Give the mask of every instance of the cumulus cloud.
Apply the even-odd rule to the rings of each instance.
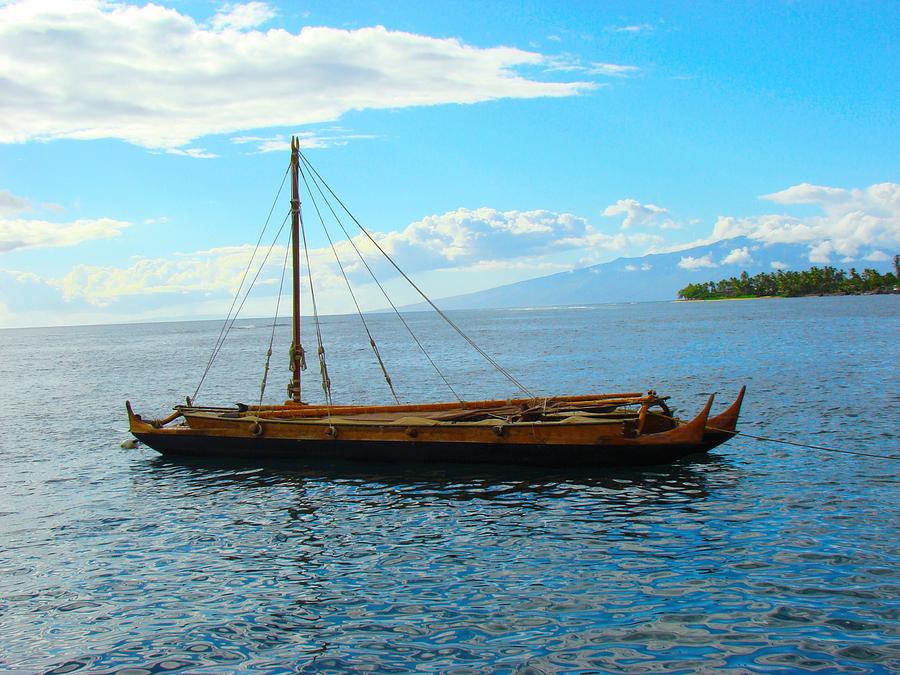
[[[570,214],[544,210],[503,212],[484,207],[477,209],[459,209],[440,215],[433,215],[411,224],[401,231],[377,235],[380,245],[405,269],[415,270],[436,269],[466,265],[482,260],[496,260],[501,253],[504,259],[512,260],[567,251],[578,251],[584,256],[581,265],[596,257],[604,258],[607,254],[657,241],[654,235],[618,233],[611,235],[599,230],[584,218]]]
[[[109,218],[83,219],[67,222],[57,223],[39,219],[10,217],[32,210],[32,204],[28,199],[14,195],[8,190],[0,190],[0,254],[19,249],[68,247],[92,240],[109,238],[118,236],[130,223]],[[43,203],[41,209],[62,214],[65,210],[63,206],[53,203]],[[20,282],[20,276],[13,279]]]
[[[242,4],[226,4],[213,18],[211,23],[214,30],[244,30],[262,25],[276,16],[275,10],[265,3],[255,1]]]
[[[872,262],[883,262],[888,261],[892,258],[887,254],[880,250],[875,250],[868,255],[864,257],[864,260]]]
[[[461,209],[424,218],[394,232],[372,232],[373,239],[408,273],[453,270],[457,273],[529,269],[538,274],[561,270],[570,266],[551,259],[554,254],[570,251],[602,257],[611,252],[656,241],[655,235],[618,233],[609,235],[595,229],[586,219],[570,214],[543,210],[503,212],[484,207],[477,209]],[[96,306],[107,306],[126,296],[198,293],[232,294],[236,291],[255,247],[248,245],[215,248],[163,258],[141,258],[124,267],[89,265],[77,265],[63,278],[50,281],[70,300],[79,299]],[[355,286],[368,283],[371,277],[353,248],[358,249],[381,280],[389,279],[396,274],[365,235],[359,234],[351,240],[335,240],[335,250],[345,271]],[[317,294],[345,294],[345,283],[331,247],[310,249],[309,255]],[[286,248],[280,245],[273,248],[259,276],[258,284],[274,288],[279,281]],[[258,252],[252,269],[256,270],[263,256]]]
[[[862,252],[878,249],[897,250],[900,246],[900,184],[894,183],[875,184],[865,189],[844,189],[803,183],[775,193],[763,196],[766,200],[785,205],[815,205],[821,209],[822,215],[800,217],[778,214],[772,214],[749,218],[720,217],[713,229],[712,241],[739,236],[745,236],[766,244],[783,243],[804,243],[810,245],[810,262],[828,262],[832,254],[848,257],[858,257]]]
[[[827,240],[810,247],[809,260],[812,263],[822,263],[827,264],[831,262],[831,255],[834,250],[834,245],[831,241]]]
[[[791,266],[788,264],[777,260],[771,262],[770,265],[774,270],[784,270],[789,268]]]
[[[658,224],[659,217],[667,213],[667,209],[651,204],[642,204],[636,200],[630,199],[620,199],[615,203],[606,207],[602,214],[603,216],[610,217],[621,215],[626,215],[621,225],[622,229],[627,229],[633,226],[644,226]]]
[[[4,217],[27,211],[31,209],[31,203],[26,199],[14,195],[8,190],[0,190],[0,217]]]
[[[396,108],[454,103],[467,104],[496,99],[572,96],[597,86],[590,82],[563,82],[527,78],[518,70],[523,67],[548,69],[550,62],[543,54],[509,47],[478,48],[452,38],[442,39],[377,27],[349,30],[307,26],[295,33],[283,29],[257,30],[273,11],[262,2],[229,5],[206,26],[174,8],[88,0],[58,3],[41,0],[0,2],[0,76],[5,94],[0,100],[0,142],[9,143],[33,140],[114,138],[154,149],[179,149],[202,136],[261,128],[329,122],[352,110]],[[186,149],[188,156],[204,156],[205,150]]]
[[[709,253],[701,257],[685,256],[681,258],[678,264],[678,267],[688,270],[696,270],[706,268],[715,268],[719,266],[711,258],[712,254]]]
[[[744,265],[752,263],[753,259],[749,249],[749,247],[734,248],[720,261],[722,265]]]
[[[81,299],[99,307],[108,306],[121,297],[145,295],[199,293],[219,291],[236,292],[244,270],[250,261],[253,247],[249,245],[201,251],[168,259],[162,258],[139,258],[126,267],[87,265],[76,265],[64,277],[52,281],[66,300]],[[279,279],[284,247],[277,247],[271,254],[260,278],[263,284],[271,283],[277,265]]]
[[[109,238],[119,236],[124,228],[128,227],[131,223],[107,218],[81,219],[64,223],[54,223],[42,220],[24,219],[0,219],[0,253],[6,253],[16,249],[35,248],[68,247],[92,240]]]

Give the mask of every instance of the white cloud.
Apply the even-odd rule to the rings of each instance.
[[[711,259],[712,254],[709,253],[701,257],[685,256],[681,258],[678,264],[678,267],[688,270],[696,270],[704,268],[715,268],[719,266]]]
[[[597,86],[590,82],[558,82],[530,79],[519,73],[519,67],[549,68],[549,59],[540,53],[507,47],[477,48],[452,38],[441,39],[377,27],[349,30],[305,26],[297,34],[282,29],[252,30],[272,14],[263,2],[230,6],[205,27],[176,9],[152,4],[142,6],[98,0],[73,0],[63,3],[37,0],[0,3],[0,74],[5,94],[0,100],[0,142],[9,143],[33,140],[114,138],[150,148],[177,149],[202,136],[271,127],[331,122],[350,110],[385,109],[453,103],[467,104],[496,99],[572,96]],[[204,150],[188,149],[183,153],[203,156]]]
[[[779,261],[772,261],[770,264],[771,268],[777,270],[784,270],[789,268],[790,266],[789,264]]]
[[[621,225],[622,229],[626,229],[635,225],[639,226],[643,226],[656,224],[659,216],[667,213],[667,209],[651,204],[642,204],[634,199],[620,199],[615,203],[606,207],[601,215],[609,217],[620,215],[626,216]]]
[[[626,77],[637,73],[640,69],[636,66],[597,62],[593,62],[583,71],[589,74],[598,75],[602,75],[614,77]]]
[[[544,261],[533,257],[519,260],[483,260],[464,267],[452,270],[452,274],[476,273],[521,270],[529,272],[529,277],[570,270],[571,266],[563,264]]]
[[[639,266],[635,264],[629,264],[624,267],[625,270],[630,272],[641,271],[648,271],[652,269],[652,265],[648,263],[643,263]]]
[[[14,195],[8,190],[0,190],[0,217],[4,217],[27,211],[31,209],[31,203],[26,199]]]
[[[127,267],[76,265],[64,277],[49,282],[60,290],[66,300],[81,299],[95,306],[104,307],[123,297],[148,295],[198,293],[220,291],[235,292],[254,248],[248,245],[202,251],[169,259],[155,258],[140,258]],[[264,284],[274,275],[277,264],[280,279],[280,264],[284,251],[284,247],[277,247],[272,253],[260,278]]]
[[[752,256],[748,247],[734,248],[720,261],[722,265],[745,265],[753,262]]]
[[[584,266],[593,265],[608,260],[610,252],[622,252],[632,249],[640,249],[643,253],[649,248],[660,244],[664,240],[658,235],[640,233],[630,234],[618,233],[614,235],[609,235],[601,232],[593,231],[581,237],[564,239],[559,242],[561,246],[572,246],[584,252],[578,261],[578,266]]]
[[[652,24],[644,23],[642,24],[634,24],[619,26],[611,26],[607,29],[613,32],[628,33],[651,32],[655,28]]]
[[[254,1],[243,4],[226,4],[213,18],[211,22],[213,28],[218,31],[229,29],[238,30],[245,30],[259,26],[273,18],[276,14],[275,10],[263,2]]]
[[[317,131],[302,131],[291,134],[298,137],[300,141],[301,150],[318,149],[336,146],[344,146],[352,140],[372,139],[381,138],[377,135],[350,133],[340,128],[331,128]],[[256,152],[265,153],[277,151],[281,152],[290,150],[290,135],[277,134],[272,136],[238,136],[231,139],[232,143],[239,144],[251,144],[256,145]]]
[[[641,71],[638,66],[600,62],[593,62],[585,63],[578,57],[570,53],[564,53],[545,58],[545,68],[552,72],[569,72],[612,77],[625,77],[636,74]]]
[[[571,214],[543,210],[503,212],[484,207],[477,209],[458,209],[439,216],[429,216],[408,226],[404,230],[380,235],[380,243],[393,256],[398,256],[401,267],[409,266],[420,269],[466,264],[479,260],[495,259],[499,251],[508,259],[576,249],[586,255],[619,251],[631,246],[639,246],[654,238],[644,234],[627,235],[620,233],[612,235],[599,231],[585,219]]]
[[[80,219],[68,222],[57,223],[38,219],[9,217],[32,210],[32,204],[28,199],[14,195],[9,190],[0,190],[0,254],[19,249],[68,247],[92,240],[109,238],[118,236],[130,223],[107,218],[87,219]],[[53,203],[42,203],[41,208],[47,211],[61,213],[66,210],[63,206]]]
[[[827,240],[815,245],[810,246],[809,259],[810,263],[821,263],[828,264],[832,261],[830,257],[834,249],[834,244],[830,241]]]
[[[39,276],[31,272],[12,270],[3,270],[4,273],[10,277],[17,283],[23,284],[26,283],[40,283],[41,279]]]
[[[62,247],[74,246],[86,241],[109,238],[119,236],[122,230],[131,223],[105,218],[98,219],[81,219],[65,223],[54,223],[42,220],[22,219],[0,219],[0,253],[5,253],[16,249]]]
[[[177,148],[170,148],[165,151],[169,154],[183,156],[199,159],[211,159],[216,158],[220,155],[213,153],[201,148],[187,148],[183,149]]]
[[[421,219],[396,232],[371,233],[380,246],[409,274],[451,271],[457,274],[531,270],[537,275],[565,269],[571,266],[554,260],[551,256],[573,250],[587,256],[605,257],[608,253],[657,241],[656,235],[618,233],[611,235],[599,232],[585,219],[570,214],[547,211],[501,211],[485,207],[477,209],[461,209]],[[81,300],[98,307],[106,307],[125,297],[158,295],[217,294],[224,296],[235,292],[255,247],[248,245],[215,248],[162,258],[138,258],[125,267],[78,265],[62,278],[45,281],[60,290],[67,300]],[[335,248],[345,270],[355,287],[369,283],[370,276],[352,248],[354,243],[381,280],[389,280],[397,274],[382,258],[370,240],[360,233],[350,242],[344,239],[335,241]],[[330,248],[324,247],[309,251],[317,295],[345,295],[344,281]],[[283,246],[275,246],[256,283],[273,288],[278,282],[285,250]],[[254,271],[263,254],[257,253]]]
[[[762,196],[761,198],[770,201],[783,204],[816,204],[839,203],[847,201],[853,194],[849,191],[844,189],[819,186],[807,183],[803,183],[778,192]]]
[[[781,243],[805,243],[816,249],[812,253],[822,262],[827,254],[855,257],[865,250],[878,249],[897,250],[900,246],[900,184],[892,183],[875,184],[863,190],[857,189],[850,190],[813,185],[805,183],[762,197],[767,200],[786,205],[815,205],[821,208],[823,215],[803,217],[773,214],[749,218],[720,217],[714,227],[711,241],[740,236],[746,236],[766,244]]]
[[[882,262],[891,260],[891,256],[880,250],[876,250],[871,252],[871,253],[864,257],[864,260],[872,262]]]

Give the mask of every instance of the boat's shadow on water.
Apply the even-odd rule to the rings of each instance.
[[[668,465],[626,468],[581,468],[569,469],[484,465],[472,466],[448,464],[398,464],[351,462],[305,462],[301,464],[274,460],[262,462],[184,457],[155,457],[141,464],[141,469],[153,480],[180,483],[182,488],[201,491],[226,487],[262,488],[276,486],[292,486],[301,489],[315,484],[336,483],[365,485],[369,490],[380,487],[385,491],[462,501],[507,499],[516,497],[562,497],[597,490],[612,495],[640,490],[643,502],[707,498],[717,487],[731,486],[740,479],[741,472],[726,456],[699,454]]]

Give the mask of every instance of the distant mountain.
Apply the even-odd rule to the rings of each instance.
[[[472,293],[439,299],[438,304],[442,309],[469,309],[593,304],[645,301],[675,300],[679,290],[688,284],[740,275],[743,270],[751,274],[774,271],[777,267],[802,271],[812,266],[809,260],[809,247],[805,244],[772,244],[767,246],[743,236],[672,253],[651,254],[635,258],[620,258],[610,262],[536,278]],[[858,261],[853,263],[831,263],[836,267],[846,269],[854,266],[859,270],[869,267],[884,273],[893,269],[891,261],[880,262]],[[427,306],[423,303],[406,307],[411,310],[423,309]]]

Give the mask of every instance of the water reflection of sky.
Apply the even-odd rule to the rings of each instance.
[[[133,666],[155,670],[428,670],[635,671],[838,669],[897,670],[896,617],[898,500],[894,464],[734,439],[708,457],[635,471],[569,472],[499,468],[245,465],[162,459],[147,450],[122,450],[123,398],[158,397],[148,407],[180,399],[186,368],[179,351],[215,338],[216,324],[195,324],[188,333],[167,328],[100,327],[50,331],[52,340],[34,342],[34,331],[1,331],[0,399],[0,543],[0,665],[9,668],[103,671]],[[896,419],[889,404],[896,397],[884,365],[897,348],[888,337],[895,315],[862,312],[866,298],[799,303],[807,322],[783,314],[786,304],[721,303],[672,318],[670,304],[611,312],[557,311],[553,332],[535,311],[486,316],[484,334],[489,340],[513,324],[526,336],[504,356],[534,359],[553,335],[565,337],[535,370],[557,369],[566,388],[585,390],[605,360],[582,355],[589,343],[617,356],[603,371],[612,379],[630,368],[669,373],[667,390],[688,408],[713,384],[725,395],[747,381],[746,429],[765,435],[782,434],[874,452],[895,444]],[[256,370],[239,358],[225,366],[258,385]],[[633,311],[640,315],[642,328],[604,318]],[[676,349],[673,335],[659,336],[660,325],[690,337]],[[132,379],[135,358],[157,376]],[[622,364],[623,353],[640,353],[643,358]],[[831,346],[809,342],[809,335],[826,337]]]

